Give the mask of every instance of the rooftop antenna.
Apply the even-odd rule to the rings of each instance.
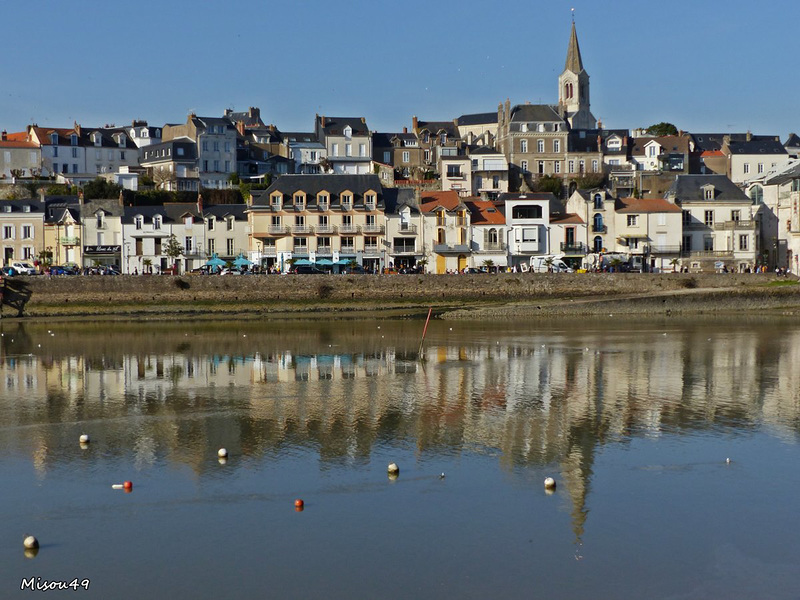
[[[575,17],[575,11],[574,6],[572,9],[571,7],[571,12],[572,22],[574,25],[575,20],[574,15]]]

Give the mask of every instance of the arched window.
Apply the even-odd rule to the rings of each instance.
[[[763,202],[763,190],[761,186],[755,185],[749,190],[749,194],[751,199],[755,204],[759,204]]]
[[[602,210],[603,208],[603,199],[601,194],[598,193],[594,195],[594,208],[598,210]]]
[[[596,236],[593,241],[593,251],[596,253],[601,252],[603,248],[603,242],[602,237],[598,236]]]
[[[488,234],[488,243],[493,245],[497,245],[499,240],[498,231],[494,228],[490,228]]]
[[[438,229],[437,238],[437,243],[442,245],[446,243],[446,238],[445,229]]]
[[[593,232],[604,232],[603,216],[599,213],[594,215],[593,220]]]

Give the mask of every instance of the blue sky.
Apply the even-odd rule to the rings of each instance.
[[[758,3],[751,0],[675,0],[671,2],[616,0],[485,0],[371,1],[271,0],[1,0],[0,9],[2,60],[0,64],[0,127],[16,132],[33,122],[46,126],[125,124],[134,119],[147,119],[151,125],[184,122],[190,109],[201,115],[221,116],[225,108],[261,107],[262,118],[285,131],[311,130],[315,113],[339,116],[365,116],[373,131],[400,131],[415,115],[424,120],[447,120],[466,113],[495,111],[500,101],[543,103],[557,102],[557,78],[564,66],[571,21],[570,11],[573,7],[584,64],[591,78],[591,109],[607,128],[634,128],[668,120],[684,130],[699,132],[744,131],[785,136],[800,131],[800,95],[794,27],[800,16],[800,1],[786,0]]]

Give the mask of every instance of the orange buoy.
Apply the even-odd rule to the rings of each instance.
[[[301,499],[296,499],[294,503],[295,507],[298,508],[302,509],[304,506],[304,501]]]
[[[128,490],[132,490],[133,485],[131,481],[125,481],[123,484],[123,489]]]

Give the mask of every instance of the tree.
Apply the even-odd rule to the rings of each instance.
[[[646,129],[646,133],[657,137],[671,135],[678,135],[678,130],[674,124],[667,122],[659,122],[661,123],[654,124],[650,126]]]
[[[605,176],[602,174],[586,174],[581,177],[576,178],[575,180],[578,189],[592,189],[601,187],[605,180]]]
[[[152,170],[152,179],[157,190],[167,189],[170,187],[170,183],[175,180],[174,172],[164,167],[157,167]]]
[[[172,259],[172,266],[174,267],[176,259],[181,256],[184,252],[184,247],[180,245],[175,235],[173,233],[168,239],[166,245],[164,249],[164,253]]]
[[[562,197],[563,189],[563,182],[561,178],[553,175],[543,175],[536,180],[534,188],[536,192],[549,192],[559,199]]]
[[[83,191],[85,200],[98,199],[104,199],[117,198],[122,189],[120,185],[111,182],[103,178],[99,177],[83,185]]]

